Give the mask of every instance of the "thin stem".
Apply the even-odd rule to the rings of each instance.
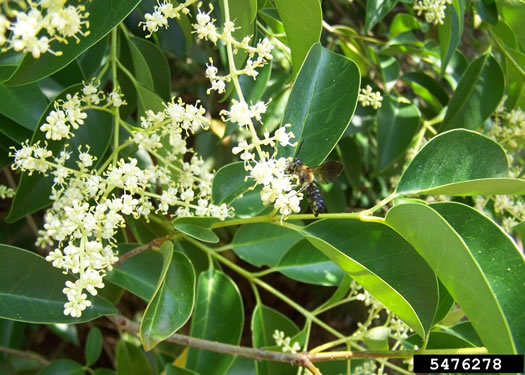
[[[184,235],[177,233],[173,233],[153,240],[148,243],[135,248],[119,257],[119,260],[112,266],[117,267],[123,263],[130,258],[139,254],[147,250],[157,247],[159,247],[166,241],[173,240]]]
[[[117,45],[118,29],[114,28],[112,31],[111,40],[111,50],[110,55],[112,72],[113,90],[118,90],[117,65]],[[114,118],[113,147],[113,154],[112,161],[113,165],[116,165],[118,160],[119,139],[120,119],[120,112],[118,107],[115,107],[113,111]]]
[[[49,361],[37,354],[28,351],[24,351],[11,348],[2,346],[0,346],[0,352],[2,352],[17,356],[23,357],[35,360],[36,361],[41,364],[41,365],[46,366],[50,364],[50,361]]]

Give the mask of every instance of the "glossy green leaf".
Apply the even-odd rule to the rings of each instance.
[[[77,280],[69,275],[64,275],[61,270],[55,268],[43,258],[36,254],[23,249],[7,245],[0,245],[0,259],[4,259],[0,264],[0,318],[36,323],[67,323],[71,324],[90,321],[104,315],[115,314],[117,311],[115,307],[99,296],[88,296],[93,305],[87,308],[79,319],[64,315],[64,304],[68,301],[62,290],[67,280],[73,281]]]
[[[389,13],[398,2],[400,0],[370,0],[366,2],[365,30],[363,32],[367,33],[388,13]]]
[[[0,113],[21,125],[26,129],[33,131],[37,125],[42,114],[46,108],[47,104],[47,99],[41,91],[38,84],[32,84],[19,87],[9,87],[0,83]]]
[[[5,148],[7,152],[5,153],[8,154],[9,152],[9,147],[12,146],[14,147],[19,145],[32,137],[32,132],[14,121],[5,116],[0,114],[0,135],[3,135],[6,139],[2,143],[6,144]],[[12,158],[9,158],[9,161],[12,162]]]
[[[290,278],[305,283],[329,286],[336,286],[340,284],[345,274],[340,267],[307,241],[303,239],[291,247],[282,257],[277,265],[278,271]]]
[[[218,271],[208,271],[200,275],[198,281],[196,303],[191,325],[190,336],[235,345],[239,344],[244,323],[244,314],[243,305],[240,293],[234,282],[226,275]],[[186,367],[201,374],[208,374],[221,375],[226,373],[234,359],[231,355],[227,355],[194,348],[189,348],[187,358]]]
[[[415,17],[411,15],[404,13],[399,13],[395,15],[390,26],[390,37],[392,38],[399,34],[403,33],[410,30],[419,29],[421,25],[420,21]]]
[[[471,323],[466,320],[448,328],[441,328],[440,330],[432,332],[428,341],[427,348],[430,349],[447,349],[454,348],[477,347],[483,346],[483,345]]]
[[[101,2],[93,1],[85,4],[87,13],[89,11],[90,33],[87,37],[81,36],[79,44],[72,40],[67,44],[54,43],[52,47],[62,52],[62,56],[56,56],[50,53],[43,54],[40,58],[34,59],[31,54],[26,54],[15,72],[6,83],[9,85],[22,85],[37,81],[54,73],[70,63],[74,60],[81,54],[100,40],[122,21],[139,4],[140,0],[112,0]]]
[[[436,310],[438,302],[438,286],[436,278],[433,272],[407,241],[385,224],[374,222],[362,222],[355,220],[344,220],[320,220],[306,227],[302,232],[309,241],[337,264],[351,277],[366,289],[392,311],[396,314],[417,333],[423,337],[430,329]],[[407,274],[412,275],[408,279]]]
[[[109,37],[103,38],[79,56],[77,60],[79,64],[80,68],[83,73],[85,79],[89,79],[94,76],[98,69],[100,68],[102,60],[108,48],[109,41]]]
[[[155,292],[157,283],[162,269],[163,260],[160,254],[155,251],[146,251],[131,257],[107,274],[104,279],[125,289],[146,301],[150,301]],[[139,244],[120,244],[118,248],[120,256],[140,246]]]
[[[152,74],[150,70],[150,66],[146,60],[145,56],[141,52],[137,45],[128,37],[126,37],[126,41],[132,58],[134,78],[136,79],[136,81],[146,88],[152,91],[154,90],[154,86],[153,81]]]
[[[259,267],[266,265],[271,267],[277,265],[285,252],[297,242],[301,239],[300,234],[281,226],[268,223],[258,223],[254,224],[242,225],[236,233],[232,243],[233,251],[242,259],[249,263]]]
[[[195,272],[190,260],[182,253],[173,251],[173,244],[167,241],[159,248],[164,260],[163,267],[159,279],[156,290],[145,311],[140,326],[140,337],[144,347],[148,351],[154,348],[157,344],[170,336],[178,330],[189,318],[193,308],[195,293]]]
[[[509,111],[517,107],[524,107],[525,87],[525,54],[515,49],[505,48],[506,66],[506,91],[507,99],[505,102],[505,108]]]
[[[52,362],[47,366],[37,373],[40,375],[85,375],[85,370],[81,364],[72,360],[66,359],[60,359]]]
[[[322,11],[320,2],[317,0],[276,0],[274,1],[285,29],[292,55],[293,71],[294,78],[301,68],[310,48],[319,42],[322,29]]]
[[[93,365],[99,358],[102,351],[103,339],[101,331],[96,327],[92,327],[89,332],[86,343],[84,354],[87,366]]]
[[[472,131],[457,129],[438,135],[423,147],[409,165],[403,174],[396,189],[397,195],[437,194],[462,195],[521,194],[525,192],[525,180],[506,178],[508,168],[507,157],[501,146],[487,137]]]
[[[447,5],[445,12],[445,16],[444,23],[438,27],[440,47],[441,63],[441,72],[445,72],[452,57],[461,40],[464,26],[464,22],[465,2],[468,0],[452,0],[452,3]]]
[[[138,48],[143,56],[149,68],[152,77],[154,90],[163,100],[168,101],[171,99],[171,76],[168,62],[164,54],[158,46],[146,40],[132,36],[130,39]]]
[[[525,282],[525,262],[521,253],[512,240],[493,222],[472,208],[458,203],[448,202],[434,204],[430,206],[419,204],[407,204],[394,207],[387,214],[386,221],[410,242],[431,267],[454,299],[466,314],[490,353],[518,353],[524,351],[525,324],[521,318],[522,314],[520,306],[525,303],[522,288]]]
[[[249,190],[231,203],[234,210],[234,218],[245,218],[257,216],[266,210],[267,211],[272,209],[271,206],[265,206],[261,200],[260,194],[262,187],[260,184],[255,190]]]
[[[85,147],[86,144],[90,146],[90,154],[96,157],[99,163],[109,146],[112,136],[112,119],[111,115],[105,112],[93,110],[86,111],[88,117],[84,120],[84,124],[77,129],[71,129],[75,136],[69,139],[64,139],[60,141],[51,141],[47,140],[48,145],[47,149],[53,152],[54,155],[58,155],[65,145],[69,145],[68,149],[71,153],[71,158],[65,163],[66,167],[77,169],[76,161],[78,160],[79,146]],[[53,182],[53,176],[44,176],[36,172],[31,175],[23,173],[17,189],[17,192],[12,204],[9,214],[5,221],[13,222],[27,215],[45,207],[51,203],[49,198]],[[45,141],[45,134],[38,129],[45,121],[45,119],[49,112],[54,109],[54,104],[50,103],[43,114],[32,139],[31,144],[41,141]],[[75,85],[63,91],[55,100],[64,99],[66,94],[78,92],[81,88],[81,85]]]
[[[339,142],[337,148],[339,158],[342,163],[344,167],[343,171],[345,176],[352,187],[355,191],[359,191],[360,187],[360,177],[362,173],[362,168],[361,157],[358,145],[354,138],[355,137],[343,137]]]
[[[255,360],[249,358],[243,357],[236,357],[233,363],[226,374],[227,375],[257,375],[256,366]]]
[[[175,366],[169,363],[168,362],[164,368],[165,374],[166,375],[198,375],[196,372],[180,367]]]
[[[412,104],[399,103],[394,97],[386,96],[383,101],[381,107],[378,112],[377,123],[377,169],[380,173],[391,166],[408,148],[419,127],[420,121],[420,113],[416,106]]]
[[[153,374],[150,364],[145,355],[144,351],[132,344],[121,339],[117,344],[116,353],[116,368],[118,375],[149,375]]]
[[[378,65],[379,65],[383,80],[385,84],[386,91],[389,92],[394,86],[399,78],[400,70],[399,64],[395,58],[391,56],[380,55],[379,58]]]
[[[254,179],[247,179],[248,173],[245,169],[243,162],[237,162],[228,164],[222,167],[216,172],[212,185],[212,199],[215,204],[220,204],[225,203],[229,204],[238,197],[246,192],[255,185]]]
[[[448,95],[440,83],[430,76],[423,72],[412,72],[404,74],[401,78],[401,80],[415,84],[428,91],[429,94],[439,101],[442,106],[446,106],[449,100]]]
[[[491,56],[486,54],[473,61],[463,75],[459,84],[449,102],[447,111],[440,130],[443,131],[455,128],[460,128],[477,129],[481,127],[486,119],[488,119],[500,102],[503,95],[505,84],[505,79],[502,71],[497,61]]]
[[[360,75],[356,64],[347,58],[329,51],[317,43],[311,49],[295,82],[287,104],[282,123],[292,125],[290,129],[294,134],[297,142],[303,143],[299,155],[295,155],[308,165],[315,166],[321,164],[335,146],[348,126],[355,109],[360,85]],[[290,146],[279,149],[279,156],[288,157],[293,155],[295,150]]]
[[[451,309],[454,305],[454,300],[444,285],[439,281],[439,301],[437,310],[436,314],[434,318],[434,324],[437,324],[443,320],[447,316]]]
[[[266,350],[281,351],[282,349],[277,347],[275,339],[273,337],[275,330],[282,331],[286,337],[292,337],[299,333],[299,329],[289,318],[277,311],[261,304],[257,304],[253,312],[251,323],[252,339],[252,345],[256,348],[266,348]],[[269,361],[256,361],[257,375],[271,375],[273,374],[292,375],[297,373],[297,369],[286,363],[282,363]]]
[[[515,34],[521,48],[525,48],[525,36],[523,32],[523,20],[525,16],[525,8],[522,1],[516,0],[495,0],[498,7],[499,13],[502,17],[504,21],[511,29]]]
[[[199,240],[206,242],[215,243],[219,242],[219,237],[210,229],[213,224],[220,221],[220,218],[210,217],[181,217],[173,220],[173,224],[175,228],[179,231]]]

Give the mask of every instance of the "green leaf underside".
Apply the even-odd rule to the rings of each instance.
[[[348,126],[356,106],[360,81],[360,75],[357,65],[347,58],[323,48],[320,44],[316,44],[311,49],[293,86],[283,118],[282,124],[291,124],[290,130],[296,137],[295,142],[303,143],[300,152],[296,157],[311,166],[317,166],[325,159],[335,146]],[[289,146],[279,149],[279,156],[289,157],[296,153],[294,148]]]
[[[403,174],[396,189],[398,195],[416,194],[446,185],[472,180],[483,179],[506,176],[508,167],[506,155],[501,146],[489,138],[472,131],[461,129],[456,129],[441,134],[435,137],[423,147],[409,165]]]
[[[99,163],[111,142],[112,136],[111,115],[105,112],[92,110],[86,111],[88,117],[84,120],[84,124],[77,129],[70,129],[74,133],[74,137],[57,141],[46,140],[45,134],[38,129],[43,124],[49,112],[55,109],[53,102],[48,105],[37,126],[30,144],[47,141],[48,145],[47,149],[57,156],[67,143],[72,157],[65,163],[66,167],[77,169],[76,162],[78,160],[79,146],[85,147],[86,144],[90,146],[90,154],[96,157]],[[44,176],[36,171],[31,175],[23,172],[8,216],[5,221],[12,222],[47,206],[51,203],[49,198],[53,182],[53,176]],[[54,100],[63,99],[68,95],[80,91],[82,85],[78,84],[66,89],[57,96]]]
[[[285,29],[292,55],[293,71],[293,76],[297,75],[311,47],[320,41],[322,29],[322,11],[320,2],[317,0],[275,0],[275,4]]]
[[[125,289],[146,301],[150,300],[155,292],[158,279],[162,269],[163,260],[160,254],[155,251],[147,251],[136,255],[130,258],[107,274],[104,279]],[[120,256],[139,246],[139,244],[120,244],[118,248]]]
[[[301,235],[289,229],[276,225],[267,223],[245,224],[237,231],[233,240],[232,245],[234,252],[242,259],[249,263],[259,267],[266,265],[271,267],[276,266],[281,258],[289,248],[301,239]]]
[[[275,330],[283,331],[286,337],[292,337],[299,333],[299,330],[295,324],[283,314],[271,308],[264,305],[258,304],[254,309],[251,322],[251,326],[253,347],[258,348],[268,348],[268,350],[276,350],[276,343],[273,337]],[[297,369],[286,363],[282,363],[269,361],[256,361],[257,375],[271,375],[275,374],[284,375],[292,375],[297,373]]]
[[[239,344],[244,323],[244,314],[243,305],[240,293],[234,282],[226,275],[218,271],[209,271],[201,274],[198,279],[195,309],[192,320],[190,336],[235,345]],[[228,369],[234,360],[233,356],[208,351],[194,348],[189,348],[186,363],[187,368],[201,374],[223,375]]]
[[[153,297],[150,301],[143,316],[140,327],[140,337],[144,347],[148,351],[152,349],[159,343],[175,333],[189,318],[193,309],[195,293],[195,272],[191,262],[182,252],[173,252],[173,244],[167,241],[159,248],[164,260],[163,267],[155,293]]]
[[[430,207],[422,204],[405,204],[394,207],[387,214],[386,221],[408,240],[424,258],[468,317],[490,353],[516,353],[523,350],[523,343],[518,341],[523,337],[525,326],[521,317],[520,301],[523,303],[523,295],[519,294],[525,281],[525,267],[523,258],[512,241],[491,221],[470,207],[457,203],[436,203]]]
[[[332,261],[309,242],[303,239],[291,247],[283,256],[280,260],[277,266],[278,270],[283,274],[292,279],[306,283],[330,286],[338,286],[341,282],[345,274],[337,264]]]
[[[219,237],[210,229],[212,225],[220,220],[219,218],[211,217],[182,217],[180,218],[176,218],[173,222],[174,227],[179,231],[199,240],[211,243],[215,243],[219,242]]]
[[[116,355],[116,366],[117,374],[122,375],[147,375],[152,374],[151,367],[143,351],[133,344],[125,341],[121,339],[117,344]]]
[[[65,323],[72,324],[90,321],[104,315],[116,314],[117,310],[108,302],[99,296],[88,296],[93,305],[85,310],[80,318],[74,318],[64,315],[64,305],[68,300],[62,291],[67,280],[73,281],[77,280],[69,275],[64,275],[61,270],[55,268],[43,258],[36,254],[26,250],[11,246],[0,244],[0,257],[4,260],[0,265],[0,317],[3,318],[34,323]]]
[[[448,109],[439,131],[443,131],[455,128],[479,129],[494,111],[500,102],[504,92],[505,80],[504,74],[497,61],[491,56],[487,54],[480,57],[471,63],[462,77],[448,105]]]
[[[386,225],[378,223],[368,223],[352,220],[320,220],[304,228],[303,234],[310,242],[341,267],[346,273],[360,284],[392,311],[408,324],[415,332],[422,336],[430,329],[438,305],[438,285],[434,273],[412,247],[399,235]]]
[[[37,81],[52,74],[67,65],[74,60],[82,53],[96,43],[106,35],[125,18],[140,2],[140,0],[109,0],[101,2],[92,1],[85,4],[86,10],[90,15],[89,21],[90,21],[89,35],[85,37],[81,36],[79,44],[70,39],[68,44],[58,43],[53,44],[53,47],[62,52],[62,56],[56,56],[50,53],[43,54],[40,58],[34,59],[31,54],[26,54],[15,72],[6,83],[9,85],[22,85]]]

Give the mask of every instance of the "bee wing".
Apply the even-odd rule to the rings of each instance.
[[[313,172],[316,177],[317,181],[321,184],[327,184],[335,181],[337,177],[341,174],[343,170],[343,166],[340,162],[334,161],[328,161],[320,166],[312,168]]]

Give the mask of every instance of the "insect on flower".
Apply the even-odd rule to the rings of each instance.
[[[325,203],[317,183],[322,184],[327,184],[335,181],[337,177],[341,174],[343,168],[342,164],[336,161],[329,161],[317,167],[309,167],[300,160],[299,159],[295,159],[290,162],[287,168],[287,172],[295,176],[300,187],[300,191],[305,191],[310,204],[311,210],[316,218],[320,213],[325,211]],[[302,145],[302,142],[298,149],[297,155]]]

